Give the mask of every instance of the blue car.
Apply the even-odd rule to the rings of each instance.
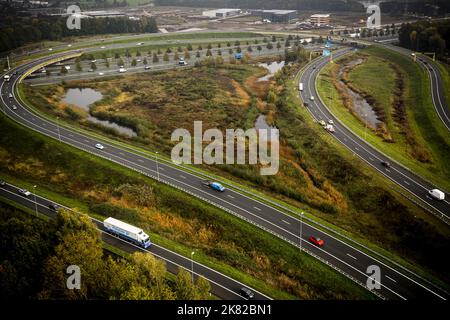
[[[221,192],[225,191],[225,187],[223,187],[220,183],[216,182],[212,182],[208,185],[213,189]]]

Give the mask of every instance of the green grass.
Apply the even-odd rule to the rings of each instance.
[[[290,299],[294,296],[273,287],[254,276],[251,276],[239,269],[251,265],[251,260],[241,254],[254,250],[263,252],[269,257],[274,258],[277,263],[281,261],[291,268],[287,273],[297,272],[295,266],[301,266],[303,280],[308,287],[321,295],[332,297],[336,291],[335,299],[348,297],[369,299],[373,297],[370,293],[318,261],[305,254],[299,255],[298,249],[267,233],[237,218],[167,186],[158,184],[154,181],[113,163],[108,162],[65,145],[60,145],[54,140],[22,128],[2,116],[2,134],[5,140],[7,136],[19,136],[23,137],[16,143],[2,143],[2,160],[14,157],[13,163],[20,165],[16,169],[6,168],[3,161],[1,177],[7,180],[29,188],[33,184],[38,184],[37,193],[62,204],[83,208],[95,206],[96,202],[80,195],[74,198],[77,191],[90,190],[94,185],[99,190],[112,189],[116,184],[139,182],[154,187],[160,200],[158,210],[169,211],[198,220],[214,229],[224,229],[219,243],[226,239],[246,248],[242,253],[209,248],[197,247],[171,240],[157,232],[148,222],[144,222],[139,214],[122,218],[126,221],[142,226],[151,236],[154,242],[188,256],[192,249],[197,249],[196,261],[203,263],[278,299]],[[92,214],[101,218],[111,213],[102,210],[102,214]],[[233,268],[225,261],[233,261],[239,268]],[[163,234],[171,235],[171,230],[161,230]],[[83,179],[89,173],[91,182]],[[43,150],[37,155],[30,150]],[[258,248],[250,249],[258,243]],[[258,272],[256,265],[252,270]],[[46,150],[52,150],[49,154]],[[61,180],[57,178],[59,173]]]
[[[444,101],[444,105],[445,103],[449,108],[450,106],[450,66],[439,61],[437,61],[436,64],[438,67],[442,77],[443,83],[444,93],[446,101]]]
[[[319,94],[330,109],[342,122],[376,148],[423,177],[429,180],[443,189],[450,190],[450,163],[448,159],[450,155],[450,136],[438,117],[432,104],[428,78],[422,70],[410,60],[397,53],[376,47],[372,47],[363,52],[387,59],[400,66],[407,76],[405,92],[408,118],[414,135],[419,142],[432,152],[432,163],[423,163],[411,157],[406,144],[399,143],[387,143],[370,130],[365,130],[365,126],[345,108],[341,100],[337,98],[339,94],[330,81],[329,75],[330,65],[324,68],[317,82]],[[379,73],[374,73],[372,79],[375,84],[379,84],[382,78]],[[333,100],[327,99],[331,91]],[[385,99],[382,103],[386,103]]]
[[[395,251],[386,249],[386,244],[379,239],[389,238],[385,233],[379,234],[379,238],[374,237],[366,238],[366,232],[358,231],[362,226],[356,227],[348,221],[337,219],[320,211],[302,203],[296,203],[294,206],[290,200],[283,197],[276,198],[255,190],[251,185],[246,185],[242,183],[237,183],[235,178],[233,182],[228,174],[225,176],[209,172],[197,167],[185,165],[183,167],[192,172],[213,176],[214,178],[231,186],[236,186],[243,189],[249,197],[255,198],[259,196],[258,200],[270,204],[269,201],[273,201],[277,204],[287,207],[295,212],[294,213],[285,210],[281,210],[297,217],[300,212],[304,211],[309,219],[318,222],[367,246],[385,256],[405,266],[426,277],[429,277],[427,272],[422,271],[417,265],[398,256]],[[429,215],[425,213],[397,194],[395,194],[395,200],[407,206],[408,210],[427,222],[433,222]],[[130,145],[129,142],[125,143],[109,139],[110,142],[120,145],[130,150],[137,151],[152,157],[155,155],[148,151],[148,145],[145,150],[143,146],[137,145]],[[376,184],[380,186],[395,186],[386,179],[376,178],[372,176],[367,180],[375,182],[370,185]],[[321,139],[325,139],[328,144],[330,137],[318,128],[319,133],[313,132],[315,137],[318,133]],[[295,84],[291,84],[292,100],[296,100],[296,91]],[[159,159],[171,165],[171,161],[161,153]],[[346,161],[351,162],[356,161],[350,157],[346,157]],[[98,133],[90,132],[91,135],[101,137]],[[86,132],[86,131],[73,126],[76,130]],[[317,162],[317,159],[311,159],[311,163]],[[24,97],[23,91],[21,87],[21,96]],[[342,237],[338,236],[345,241],[349,241]],[[361,164],[361,166],[368,167],[365,165]],[[359,220],[365,220],[364,217]],[[326,172],[327,168],[322,171]],[[36,99],[32,99],[36,103]],[[43,116],[49,117],[47,114]],[[238,81],[243,81],[243,78]],[[342,146],[337,147],[342,149]]]

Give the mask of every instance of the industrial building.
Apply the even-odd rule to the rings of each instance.
[[[214,10],[210,10],[204,11],[202,12],[202,16],[212,18],[222,18],[234,16],[240,14],[241,10],[239,9],[216,9]]]
[[[259,16],[264,20],[277,23],[288,23],[293,20],[297,18],[297,11],[295,10],[254,10],[251,15],[255,15]]]
[[[331,23],[331,19],[330,14],[315,14],[311,16],[310,19],[311,24],[313,24],[319,26],[324,25],[328,25]]]

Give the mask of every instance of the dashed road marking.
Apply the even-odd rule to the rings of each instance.
[[[253,208],[259,211],[261,211],[261,209],[255,206]]]
[[[355,260],[357,260],[357,258],[347,253],[347,255]]]
[[[231,195],[226,195],[230,198],[233,199],[235,198]]]
[[[291,223],[285,220],[280,220],[283,222],[287,224],[289,224]]]
[[[395,282],[397,281],[392,278],[386,275],[386,278],[390,279],[391,281]]]

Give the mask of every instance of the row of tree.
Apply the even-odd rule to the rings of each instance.
[[[56,220],[44,221],[30,217],[0,202],[0,300],[19,299],[149,299],[208,299],[210,286],[206,279],[200,278],[192,283],[190,273],[181,269],[174,280],[168,280],[166,268],[162,261],[155,259],[151,254],[135,253],[127,260],[110,255],[105,255],[101,241],[100,234],[87,215],[70,213],[63,210],[58,211]],[[67,268],[71,265],[77,265],[81,272],[81,285],[79,290],[67,290]]]
[[[0,52],[5,52],[19,47],[27,43],[49,40],[53,41],[60,40],[65,37],[107,34],[130,33],[154,33],[158,32],[157,24],[154,18],[142,17],[138,20],[133,20],[125,17],[81,19],[80,29],[68,29],[66,23],[67,17],[54,17],[24,18],[18,19],[16,16],[2,17],[2,21],[0,29]]]
[[[441,58],[448,59],[450,51],[450,21],[446,20],[445,21],[429,22],[420,22],[404,24],[401,27],[398,32],[399,40],[400,45],[411,50],[423,52],[434,52]]]

